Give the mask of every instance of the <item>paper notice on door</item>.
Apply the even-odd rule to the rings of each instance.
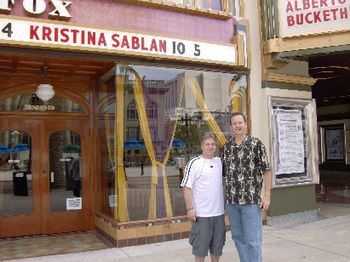
[[[116,207],[117,205],[117,195],[109,195],[109,207]]]
[[[66,210],[81,210],[82,208],[82,198],[80,197],[76,198],[67,198],[66,201]]]

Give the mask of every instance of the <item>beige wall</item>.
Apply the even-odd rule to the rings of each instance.
[[[245,12],[244,17],[249,20],[249,36],[250,40],[248,44],[249,44],[250,55],[250,76],[249,85],[250,91],[249,95],[250,99],[251,134],[258,137],[263,140],[264,143],[268,144],[268,136],[267,132],[268,126],[267,119],[268,121],[267,112],[267,103],[265,90],[261,88],[262,86],[262,66],[261,59],[262,55],[261,50],[260,35],[258,15],[258,1],[245,0],[244,3],[244,10]]]
[[[249,33],[250,67],[251,69],[250,73],[249,86],[251,126],[251,132],[252,136],[259,137],[265,144],[268,150],[269,144],[269,139],[268,118],[269,120],[268,111],[267,98],[269,95],[289,98],[294,98],[311,99],[311,91],[301,91],[284,89],[270,88],[262,88],[262,82],[264,81],[263,76],[262,49],[261,45],[259,21],[258,5],[258,1],[245,0],[244,3],[245,18],[249,19]],[[271,73],[299,77],[308,75],[308,67],[306,62],[298,61],[289,61],[284,67],[274,70],[265,70],[265,73]]]

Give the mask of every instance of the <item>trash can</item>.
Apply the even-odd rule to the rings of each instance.
[[[12,173],[13,175],[13,189],[14,195],[19,196],[28,196],[27,176],[27,173],[24,171],[16,171]]]

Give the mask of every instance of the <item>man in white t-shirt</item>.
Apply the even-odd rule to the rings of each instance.
[[[220,158],[214,156],[217,148],[214,134],[210,133],[205,133],[202,138],[201,146],[202,150],[202,155],[190,160],[185,169],[184,177],[181,183],[181,187],[183,187],[183,191],[188,217],[193,221],[189,241],[192,246],[192,252],[195,257],[195,262],[203,262],[208,253],[209,249],[212,262],[217,262],[222,254],[222,250],[225,243],[224,203],[222,176],[222,166]]]

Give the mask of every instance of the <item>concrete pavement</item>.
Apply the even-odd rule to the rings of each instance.
[[[313,262],[341,262],[350,261],[350,215],[333,217],[287,228],[275,228],[264,226],[263,241],[263,262],[298,262],[302,261]],[[115,248],[93,251],[69,254],[14,260],[7,261],[30,262],[109,262],[113,261],[122,262],[132,262],[136,261],[145,262],[181,262],[194,261],[187,239],[179,240],[146,245],[121,248]],[[225,262],[239,261],[238,256],[228,231],[224,253],[220,261]],[[211,261],[208,257],[205,261]]]

